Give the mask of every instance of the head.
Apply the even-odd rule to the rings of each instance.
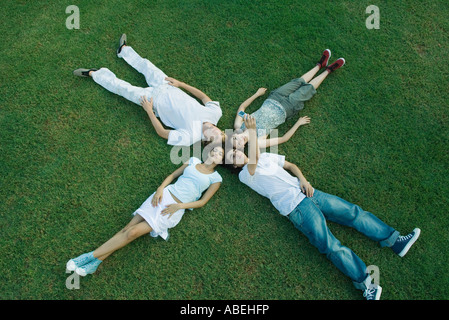
[[[204,135],[206,142],[211,143],[221,143],[225,142],[226,138],[226,136],[225,132],[219,129],[218,127],[212,125],[206,129],[203,134],[205,134]]]
[[[227,150],[226,154],[225,159],[226,164],[230,164],[231,165],[235,168],[240,168],[244,166],[248,161],[248,159],[244,152],[240,150],[232,148],[232,149]]]
[[[207,152],[207,156],[204,162],[206,163],[218,165],[223,163],[224,154],[224,150],[221,143],[211,143],[206,146],[205,147],[203,151],[203,158],[205,154],[205,152]]]
[[[244,147],[246,143],[246,139],[244,134],[242,133],[238,133],[238,132],[232,134],[231,139],[233,148],[243,150]]]

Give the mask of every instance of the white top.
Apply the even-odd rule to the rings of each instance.
[[[285,156],[269,153],[261,153],[257,165],[254,175],[251,175],[248,170],[247,165],[244,166],[239,174],[240,181],[247,185],[252,189],[261,195],[267,197],[281,214],[285,216],[292,212],[295,208],[305,197],[300,188],[300,183],[298,178],[291,175],[283,168],[285,160]]]
[[[184,146],[189,146],[202,139],[202,126],[204,122],[209,122],[216,126],[222,114],[219,102],[211,101],[203,105],[194,98],[182,90],[168,84],[156,87],[153,98],[154,107],[158,116],[165,125],[174,129],[170,131],[167,143],[171,145]]]
[[[167,189],[178,199],[182,202],[185,203],[196,201],[200,198],[203,192],[213,183],[222,182],[222,178],[220,174],[216,171],[210,174],[206,174],[202,173],[196,169],[196,165],[201,163],[201,160],[195,157],[191,157],[189,161],[189,165],[185,169],[183,173],[174,184],[167,186]]]

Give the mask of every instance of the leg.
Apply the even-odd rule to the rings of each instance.
[[[315,78],[309,82],[316,90],[328,75],[330,72],[327,70],[325,70],[325,71]]]
[[[309,70],[309,71],[300,77],[304,79],[304,81],[308,83],[315,75],[320,69],[320,66],[318,65],[316,65],[313,69]]]
[[[152,97],[153,87],[144,88],[133,86],[127,82],[117,78],[113,72],[106,68],[101,68],[100,70],[90,73],[94,81],[106,89],[111,92],[119,95],[123,97],[128,100],[140,105],[140,100],[141,96],[145,96],[149,99]]]
[[[151,226],[139,216],[137,214],[127,226],[98,248],[93,252],[93,256],[98,259],[102,261],[114,252],[128,244],[142,235],[150,233],[152,230]]]
[[[352,227],[373,240],[380,242],[381,246],[391,246],[400,234],[371,213],[364,210],[358,206],[336,196],[325,193],[315,189],[312,200],[320,209],[329,220],[343,225]]]
[[[366,287],[366,283],[369,278],[367,272],[365,263],[351,250],[340,243],[330,231],[327,226],[325,217],[319,209],[309,198],[305,198],[292,213],[290,213],[289,218],[295,226],[298,229],[307,236],[309,240],[321,253],[326,254],[327,258],[341,271],[352,280],[357,288],[362,289]]]
[[[144,59],[136,53],[132,47],[124,45],[118,57],[122,57],[129,64],[139,72],[143,74],[149,86],[156,87],[169,82],[164,79],[168,76],[164,72],[159,69],[152,63],[148,59]]]

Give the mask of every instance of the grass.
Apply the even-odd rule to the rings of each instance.
[[[304,299],[362,299],[351,283],[263,198],[239,182],[237,176],[220,167],[224,181],[220,190],[207,206],[186,214],[167,242],[144,236],[111,256],[94,275],[81,279],[79,291],[65,288],[67,259],[97,247],[127,223],[132,213],[177,166],[169,161],[170,147],[157,136],[141,108],[104,90],[89,79],[76,78],[70,73],[77,67],[108,67],[121,78],[136,85],[145,86],[144,78],[114,54],[119,35],[125,32],[132,47],[171,76],[191,84],[221,103],[223,114],[219,126],[231,129],[236,107],[260,87],[274,89],[311,69],[325,47],[332,49],[333,58],[345,57],[347,65],[327,78],[302,113],[313,120],[278,151],[299,166],[315,187],[357,203],[403,233],[420,226],[423,234],[407,256],[402,259],[353,230],[330,223],[331,231],[367,263],[379,266],[384,300],[448,299],[449,295],[448,249],[448,111],[447,75],[449,22],[444,14],[449,8],[446,1],[377,1],[381,16],[379,31],[365,28],[367,1],[173,1],[80,1],[80,30],[66,29],[66,1],[3,1],[0,13],[2,35],[0,89],[0,278],[2,299]],[[294,122],[294,118],[278,129],[284,133]],[[257,99],[248,111],[256,110],[264,98]]]

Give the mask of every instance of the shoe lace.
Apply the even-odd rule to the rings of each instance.
[[[374,288],[368,288],[364,291],[363,296],[366,297],[367,299],[371,299],[373,298],[376,291],[376,289]]]
[[[406,236],[400,236],[398,237],[398,241],[406,241],[412,238],[413,234],[412,232],[411,234],[410,234]]]

